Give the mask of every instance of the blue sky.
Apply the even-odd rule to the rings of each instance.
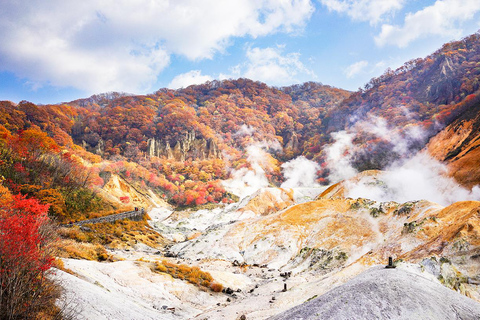
[[[424,57],[439,48],[443,43],[459,39],[480,30],[480,0],[129,0],[8,0],[0,2],[0,100],[26,100],[36,103],[58,103],[110,91],[118,91],[136,94],[151,93],[162,87],[178,88],[215,79],[224,79],[244,77],[278,86],[313,81],[355,91],[373,77],[381,75],[387,67],[394,69],[410,59]]]

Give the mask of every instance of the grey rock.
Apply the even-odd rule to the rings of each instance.
[[[477,302],[420,275],[400,269],[386,269],[382,267],[376,267],[368,270],[353,279],[315,299],[293,308],[271,318],[271,320],[346,319],[364,320],[383,319],[402,319],[445,320],[456,319],[467,320],[480,319],[480,303]]]

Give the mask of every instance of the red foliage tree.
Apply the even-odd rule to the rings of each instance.
[[[12,200],[0,209],[0,319],[23,319],[32,318],[43,309],[57,297],[58,292],[52,282],[46,278],[47,272],[52,265],[53,260],[52,251],[52,235],[47,214],[49,205],[42,205],[35,199],[26,199],[23,195],[12,196]]]
[[[124,196],[119,198],[122,203],[126,204],[130,203],[130,198],[128,196]]]

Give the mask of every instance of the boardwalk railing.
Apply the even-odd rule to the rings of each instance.
[[[74,225],[81,226],[85,224],[92,224],[106,222],[110,223],[114,222],[118,220],[128,219],[136,221],[138,221],[142,220],[145,214],[145,212],[144,207],[140,209],[126,212],[115,214],[105,216],[86,220],[66,224],[63,226],[72,226]]]

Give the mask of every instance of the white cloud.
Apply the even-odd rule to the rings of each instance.
[[[171,54],[183,55],[191,60],[212,58],[215,53],[224,51],[235,37],[250,36],[254,38],[278,32],[292,33],[302,28],[314,10],[311,0],[288,0],[284,1],[264,0],[232,0],[228,1],[202,0],[152,1],[148,0],[126,1],[105,0],[101,1],[26,0],[22,1],[2,1],[0,7],[0,68],[14,73],[18,76],[34,82],[59,86],[71,86],[91,92],[117,90],[143,92],[148,90],[159,74],[170,62]]]
[[[391,14],[398,10],[402,9],[405,2],[405,0],[319,0],[324,5],[331,11],[336,11],[341,13],[345,13],[354,20],[359,21],[369,21],[372,25],[382,21],[382,17],[388,14]]]
[[[260,48],[256,47],[247,49],[246,54],[247,61],[244,65],[239,65],[233,68],[234,76],[242,76],[251,79],[264,82],[270,85],[286,85],[295,82],[301,82],[300,77],[304,80],[316,78],[315,74],[311,70],[307,69],[301,61],[299,53],[291,53],[283,54],[283,46],[274,47]],[[227,78],[226,74],[221,76]]]
[[[363,60],[352,64],[346,68],[346,69],[344,72],[347,78],[349,78],[349,79],[354,77],[358,74],[362,72],[368,65],[368,62],[364,60]]]
[[[388,24],[382,25],[381,32],[375,39],[376,45],[381,46],[390,44],[400,47],[406,47],[410,42],[428,35],[432,35],[458,37],[462,32],[460,26],[462,22],[472,19],[477,12],[480,11],[480,1],[476,0],[437,0],[434,4],[414,13],[407,14],[403,26],[396,26]]]
[[[375,68],[378,69],[383,69],[381,70],[385,69],[386,65],[387,65],[385,61],[383,60],[380,61],[375,64]]]
[[[172,89],[185,88],[189,86],[190,85],[196,84],[200,84],[213,80],[213,78],[207,75],[202,75],[200,70],[191,70],[189,72],[177,75],[173,79],[168,85],[167,87]]]

